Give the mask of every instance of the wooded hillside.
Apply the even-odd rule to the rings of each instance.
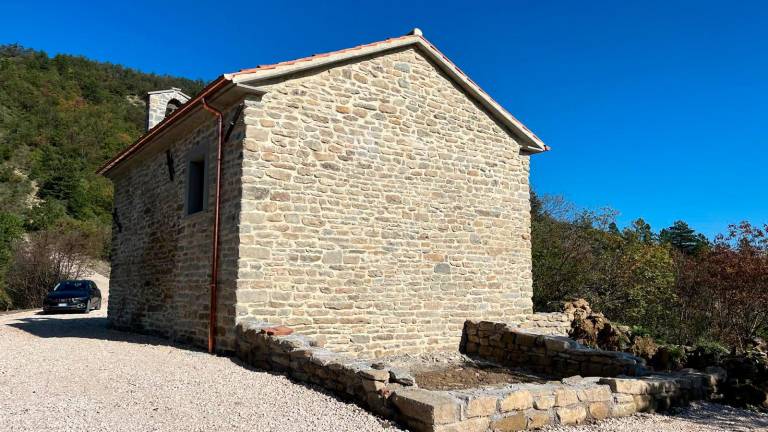
[[[62,223],[81,228],[91,233],[108,231],[111,221],[112,192],[109,180],[94,174],[98,166],[139,137],[145,128],[145,108],[144,95],[149,91],[179,86],[187,94],[196,94],[202,87],[204,82],[145,73],[117,65],[92,61],[79,56],[61,55],[50,57],[45,53],[14,45],[0,46],[0,289],[4,286],[3,277],[9,264],[11,244],[24,233],[38,232]],[[0,310],[4,307],[0,291]]]

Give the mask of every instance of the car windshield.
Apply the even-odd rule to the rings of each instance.
[[[58,292],[72,292],[70,291],[79,292],[83,292],[88,291],[89,286],[88,282],[84,281],[62,281],[55,286],[53,291]]]

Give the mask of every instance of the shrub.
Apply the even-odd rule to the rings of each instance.
[[[10,269],[7,274],[7,293],[13,308],[38,308],[49,291],[59,280],[80,278],[85,274],[89,262],[101,253],[103,241],[98,231],[92,230],[78,222],[63,221],[48,229],[30,234],[26,240],[18,240],[14,246]]]

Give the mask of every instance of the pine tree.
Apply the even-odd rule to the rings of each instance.
[[[709,242],[703,234],[697,233],[685,222],[680,220],[675,222],[668,228],[662,229],[659,237],[661,242],[669,244],[678,250],[688,255],[694,255],[698,253],[709,246]]]

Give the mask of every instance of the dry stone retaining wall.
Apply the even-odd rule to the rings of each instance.
[[[371,362],[357,359],[347,355],[339,354],[319,346],[316,339],[302,335],[274,336],[266,334],[265,330],[274,326],[269,323],[244,320],[237,324],[237,342],[236,353],[239,358],[248,364],[264,369],[284,373],[299,381],[318,385],[344,398],[353,400],[379,414],[389,417],[394,415],[387,403],[387,398],[397,380],[412,385],[412,378],[383,367],[375,368]]]
[[[537,334],[502,323],[469,320],[465,324],[462,337],[461,352],[490,360],[506,366],[521,367],[531,370],[561,377],[576,375],[594,376],[641,375],[646,372],[645,360],[626,353],[596,350],[584,347],[572,340],[561,336],[552,336]]]
[[[543,384],[517,384],[501,387],[448,391],[422,390],[408,373],[388,366],[335,353],[319,346],[316,340],[303,335],[271,336],[263,332],[272,324],[245,320],[237,325],[237,355],[247,363],[264,369],[282,372],[297,380],[321,386],[344,398],[354,401],[380,415],[401,422],[415,431],[470,432],[498,432],[534,429],[549,425],[570,425],[645,412],[659,411],[694,400],[707,398],[717,392],[717,387],[726,377],[721,373],[700,373],[693,371],[640,377],[586,378],[575,376]]]
[[[539,312],[525,316],[520,322],[515,324],[517,327],[531,333],[559,336],[568,336],[571,326],[572,319],[567,314],[560,312],[555,312],[545,313]]]

